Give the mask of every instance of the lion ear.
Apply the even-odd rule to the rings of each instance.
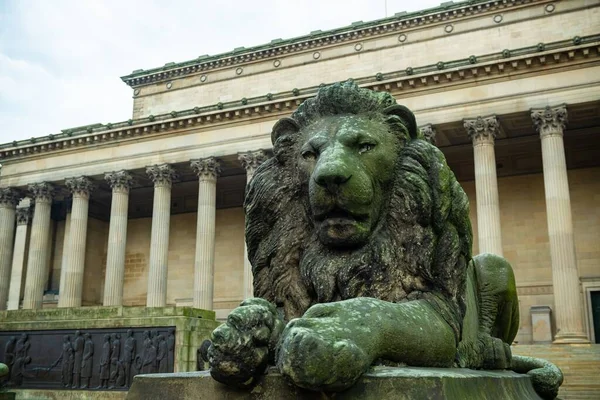
[[[389,115],[394,115],[400,118],[404,123],[408,131],[411,138],[414,139],[418,137],[418,133],[415,116],[407,107],[400,105],[392,105],[384,110],[384,114]]]
[[[279,137],[284,134],[297,133],[300,129],[299,125],[294,119],[285,117],[287,118],[283,118],[276,122],[272,129],[271,138],[272,144],[274,145]]]

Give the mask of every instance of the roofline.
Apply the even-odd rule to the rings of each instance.
[[[110,141],[131,138],[177,128],[216,123],[243,117],[255,117],[264,113],[288,112],[307,98],[314,96],[320,87],[316,86],[276,94],[272,94],[201,107],[178,111],[105,125],[97,124],[65,130],[57,134],[0,144],[0,160],[7,160],[85,145],[96,145]],[[531,66],[533,59],[543,65],[549,62],[556,64],[565,64],[577,56],[590,58],[600,57],[600,34],[527,47],[456,60],[448,61],[397,71],[378,73],[374,75],[355,79],[358,86],[389,91],[418,89],[432,85],[437,87],[444,82],[459,81],[480,75],[504,73]]]
[[[122,81],[131,87],[135,87],[153,82],[176,78],[180,76],[225,66],[238,65],[253,61],[298,51],[308,47],[312,49],[338,42],[360,37],[386,34],[406,28],[459,17],[481,13],[501,7],[503,8],[531,3],[541,2],[547,0],[471,0],[455,3],[451,1],[442,3],[440,6],[410,13],[404,12],[397,13],[393,16],[366,22],[359,21],[347,26],[326,31],[314,31],[309,34],[284,40],[280,39],[273,39],[270,43],[247,48],[241,47],[228,52],[210,56],[204,55],[194,59],[178,63],[170,62],[161,67],[146,70],[140,69],[121,77]]]

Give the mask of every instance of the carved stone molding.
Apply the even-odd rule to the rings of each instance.
[[[54,194],[54,186],[47,182],[42,182],[38,183],[28,184],[28,189],[31,195],[35,202],[46,202],[50,203],[52,201]]]
[[[18,191],[12,188],[0,188],[0,206],[9,207],[15,207],[19,202],[21,197],[22,197]]]
[[[219,161],[213,157],[209,157],[207,158],[191,160],[190,162],[192,168],[200,180],[215,180],[221,171]]]
[[[496,116],[492,115],[493,116],[483,117],[480,116],[474,119],[464,119],[463,122],[465,128],[474,145],[481,143],[494,143],[494,140],[497,135],[499,127],[499,122]]]
[[[31,209],[28,207],[22,207],[16,209],[16,217],[17,225],[27,225],[30,219],[31,215]]]
[[[419,127],[420,131],[426,140],[430,143],[434,145],[436,144],[436,136],[437,132],[435,128],[432,124],[426,124],[426,125]]]
[[[114,192],[128,193],[133,183],[133,178],[130,173],[124,170],[120,171],[116,171],[105,174],[105,179],[109,184],[113,191]]]
[[[238,159],[246,170],[248,172],[252,173],[268,158],[266,152],[261,149],[259,150],[241,153],[238,153]]]
[[[172,166],[168,164],[162,164],[158,165],[149,166],[146,168],[146,172],[151,180],[153,181],[155,187],[164,186],[171,186],[173,181],[178,178],[178,174]]]
[[[549,135],[562,135],[568,121],[568,115],[566,105],[562,103],[562,105],[552,107],[548,106],[540,109],[531,109],[531,117],[534,124],[541,137]]]
[[[82,177],[68,178],[65,181],[65,186],[69,189],[74,197],[81,197],[88,198],[91,192],[93,191],[94,187],[93,181],[87,177],[81,176]]]

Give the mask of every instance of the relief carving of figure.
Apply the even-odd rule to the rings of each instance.
[[[61,376],[63,387],[67,388],[72,386],[73,382],[74,355],[73,347],[71,343],[69,335],[64,335],[63,342],[61,358]]]
[[[9,370],[12,369],[15,359],[15,354],[16,338],[15,336],[11,336],[8,340],[5,345],[4,358],[4,363],[8,366]]]
[[[75,333],[75,338],[73,342],[74,359],[73,374],[73,383],[72,387],[75,389],[80,387],[81,385],[80,379],[81,375],[81,370],[83,354],[85,340],[84,339],[81,333],[78,329]]]
[[[144,340],[144,347],[142,369],[142,373],[149,374],[153,373],[155,370],[155,366],[157,351],[157,349],[154,344],[154,339],[148,335]]]
[[[175,330],[173,329],[169,329],[168,332],[167,340],[168,358],[168,371],[173,373],[174,369],[174,361],[175,339]]]
[[[110,374],[110,379],[109,377],[110,384],[109,388],[115,388],[118,372],[119,367],[117,362],[120,360],[120,334],[114,332],[111,336],[111,351]]]
[[[163,335],[159,335],[157,338],[158,345],[157,356],[157,366],[158,364],[157,372],[162,373],[166,373],[168,368],[168,354],[167,343]]]
[[[82,360],[81,377],[83,381],[81,388],[83,389],[90,388],[90,382],[93,372],[93,362],[94,348],[94,344],[89,333],[84,334],[85,341]]]
[[[104,341],[102,346],[102,350],[99,368],[100,382],[99,388],[108,388],[108,383],[110,376],[111,349],[110,335],[106,334],[104,336]]]
[[[124,377],[125,375],[124,385],[128,387],[131,385],[131,376],[132,374],[131,369],[131,365],[135,362],[136,348],[136,340],[133,335],[133,331],[131,329],[127,331],[127,337],[125,340],[123,355],[122,359],[124,367]]]

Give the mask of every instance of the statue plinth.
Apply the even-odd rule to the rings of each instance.
[[[441,368],[387,367],[376,367],[364,374],[356,384],[346,391],[335,394],[335,400],[368,400],[441,398],[450,400],[477,399],[512,399],[527,400],[540,399],[534,389],[528,376],[508,371],[484,371],[453,368],[445,369]],[[184,400],[218,400],[222,399],[237,400],[290,399],[307,400],[316,398],[316,392],[301,389],[290,384],[273,368],[252,390],[242,390],[223,385],[211,378],[208,372],[196,372],[165,374],[137,375],[127,396],[127,400],[161,400],[166,398]]]

